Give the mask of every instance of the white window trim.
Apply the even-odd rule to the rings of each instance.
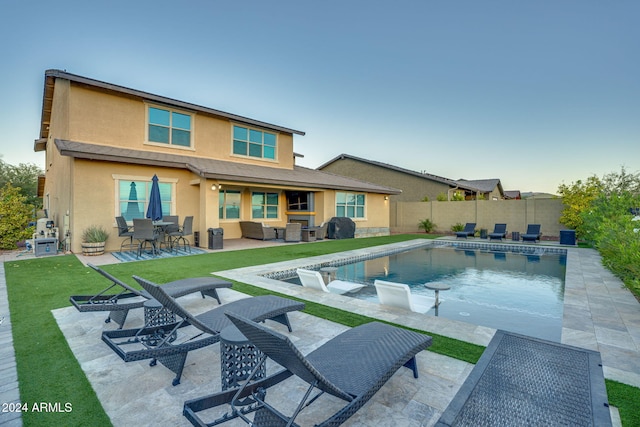
[[[161,147],[191,151],[195,151],[195,114],[192,112],[181,110],[163,105],[144,102],[145,108],[145,130],[144,145],[148,145],[156,147]],[[149,109],[150,107],[169,111],[191,116],[190,142],[190,146],[188,147],[177,145],[149,141]]]
[[[336,216],[338,215],[337,210],[338,205],[337,198],[337,193],[354,194],[356,195],[361,194],[365,196],[364,213],[364,217],[350,217],[346,216],[346,218],[351,218],[354,222],[359,221],[367,221],[368,213],[368,204],[367,200],[368,193],[364,192],[344,191],[336,191],[334,197],[334,213]]]

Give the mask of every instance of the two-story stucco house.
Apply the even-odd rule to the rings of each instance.
[[[303,136],[304,132],[209,108],[56,70],[47,70],[45,74],[40,137],[35,142],[34,151],[46,151],[45,180],[43,195],[44,207],[73,252],[80,252],[82,230],[91,225],[102,225],[112,232],[106,250],[118,250],[120,243],[114,217],[123,215],[128,221],[145,215],[152,176],[158,175],[164,215],[194,216],[194,228],[202,237],[208,228],[224,228],[224,239],[241,237],[240,220],[258,221],[273,226],[282,226],[289,222],[301,222],[309,226],[318,225],[336,216],[350,216],[356,224],[356,236],[389,234],[388,196],[400,192],[395,189],[295,165],[294,136]],[[205,238],[200,238],[200,246],[206,246]]]

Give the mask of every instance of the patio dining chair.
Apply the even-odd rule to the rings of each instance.
[[[156,255],[157,251],[158,235],[151,219],[133,219],[134,231],[133,239],[138,241],[136,257],[139,258],[143,250],[146,250],[147,244],[151,245],[153,255]]]
[[[186,237],[193,234],[192,226],[193,228],[193,216],[185,217],[183,225],[177,230],[169,233],[170,245],[172,250],[175,249],[177,253],[177,251],[180,246],[180,242],[182,242],[184,249],[189,251],[189,253],[191,252],[190,248],[190,244]]]
[[[413,378],[418,378],[416,355],[431,345],[432,337],[420,333],[377,322],[372,322],[352,328],[333,338],[305,356],[287,337],[269,328],[235,313],[227,313],[228,317],[239,330],[246,337],[263,353],[262,360],[269,358],[284,368],[264,379],[253,381],[254,371],[245,384],[238,388],[217,393],[185,402],[183,413],[193,425],[215,425],[217,420],[209,423],[199,417],[206,414],[205,410],[230,403],[232,409],[218,420],[228,420],[239,417],[245,422],[254,426],[296,426],[295,420],[301,412],[315,402],[325,393],[346,402],[336,413],[323,415],[319,408],[313,409],[313,418],[317,426],[337,426],[342,424],[360,409],[403,366],[413,370]],[[275,406],[280,402],[268,400],[270,388],[292,376],[296,376],[309,385],[292,414],[287,416]],[[286,396],[294,396],[295,387]],[[248,419],[254,411],[253,419]]]
[[[162,222],[172,223],[168,225],[165,225],[161,228],[160,239],[162,243],[160,244],[171,247],[171,242],[170,233],[176,232],[180,230],[179,220],[179,216],[175,215],[167,215],[162,217]]]
[[[128,225],[125,218],[121,216],[116,217],[116,221],[118,229],[118,237],[127,237],[122,242],[120,248],[120,252],[122,252],[122,248],[126,246],[131,249],[135,247],[133,240],[133,234],[134,236],[133,228]]]
[[[227,303],[198,315],[193,315],[160,286],[138,276],[132,277],[159,303],[166,309],[181,319],[173,324],[154,326],[146,325],[141,328],[135,329],[104,331],[101,339],[121,358],[126,362],[151,359],[150,366],[154,366],[159,362],[176,374],[172,382],[174,386],[180,383],[187,355],[191,351],[216,343],[220,340],[220,331],[233,324],[224,314],[231,312],[245,316],[256,321],[272,320],[287,326],[288,330],[292,331],[288,316],[288,312],[303,310],[306,304],[273,295],[250,297]],[[193,329],[181,329],[191,325]]]

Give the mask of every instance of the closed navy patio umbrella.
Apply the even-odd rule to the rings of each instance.
[[[146,215],[146,217],[154,221],[162,219],[163,215],[162,210],[162,206],[159,187],[158,182],[158,177],[154,174],[152,180],[152,184],[149,197],[149,203]]]

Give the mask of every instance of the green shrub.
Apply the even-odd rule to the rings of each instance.
[[[451,200],[454,201],[464,201],[465,199],[465,197],[463,193],[459,192],[455,192],[452,196]]]
[[[463,231],[465,226],[461,223],[457,223],[451,226],[451,231],[456,232]]]
[[[424,196],[422,200],[420,201],[425,202],[429,202],[429,198],[428,196]]]
[[[17,243],[31,237],[33,233],[33,227],[27,226],[33,217],[33,206],[26,203],[27,197],[20,193],[20,188],[14,187],[8,182],[0,191],[0,249],[13,249],[17,248]]]
[[[448,199],[446,194],[444,193],[439,193],[437,196],[437,201],[447,201]]]
[[[424,229],[425,233],[429,233],[435,229],[436,225],[429,219],[422,219],[418,224],[419,229]]]

